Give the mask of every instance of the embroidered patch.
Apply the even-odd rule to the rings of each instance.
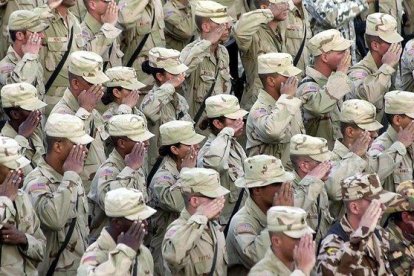
[[[331,255],[335,255],[338,250],[339,249],[334,247],[330,247],[326,249],[326,253],[331,256]]]
[[[247,223],[243,223],[238,225],[237,224],[236,230],[236,234],[240,234],[247,233],[256,234],[256,232],[253,227],[253,226]]]
[[[357,72],[353,72],[349,75],[353,78],[358,79],[362,79],[366,77],[367,75],[368,77],[368,73],[364,71],[355,71]]]

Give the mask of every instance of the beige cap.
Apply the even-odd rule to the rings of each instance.
[[[290,237],[296,239],[298,239],[305,235],[315,233],[313,229],[309,227],[306,221],[307,212],[302,209],[297,207],[283,206],[272,206],[267,212],[267,227],[270,232],[281,232]]]
[[[91,143],[94,139],[84,131],[84,122],[75,115],[54,113],[49,116],[45,126],[45,132],[47,136],[54,137],[66,138],[72,142],[76,144],[80,144],[85,145]]]
[[[154,134],[148,131],[147,126],[145,120],[141,116],[133,114],[123,114],[119,115],[113,115],[108,122],[106,127],[110,136],[118,137],[116,136],[125,136],[132,140],[136,142],[142,142],[154,137]]]
[[[113,67],[108,69],[105,73],[106,75],[109,79],[109,81],[105,83],[106,88],[107,87],[121,87],[130,90],[138,90],[146,86],[146,85],[138,81],[136,72],[134,68],[129,67],[117,66],[118,67]]]
[[[414,119],[414,112],[413,108],[414,104],[414,93],[411,92],[394,90],[394,91],[387,92],[384,97],[385,101],[385,113],[390,114],[404,114]]]
[[[341,122],[350,123],[354,123],[359,127],[364,130],[371,131],[376,131],[382,128],[384,126],[377,121],[376,120],[376,109],[374,105],[364,100],[354,99],[344,101],[341,108],[340,119]]]
[[[177,75],[185,72],[189,68],[179,60],[180,52],[176,50],[172,49],[168,49],[161,47],[153,47],[149,52],[149,65],[156,68],[161,68],[165,70],[170,74]]]
[[[105,214],[109,217],[113,218],[118,217],[123,217],[129,220],[133,221],[140,220],[144,220],[156,213],[156,210],[146,205],[145,203],[143,194],[138,190],[130,188],[122,188],[124,187],[108,191],[105,197]]]
[[[174,120],[166,123],[160,126],[161,145],[172,145],[178,143],[189,145],[194,145],[198,144],[204,140],[205,136],[196,133],[193,125],[191,122],[178,120]]]
[[[25,110],[32,111],[40,109],[46,106],[47,104],[37,98],[37,89],[32,85],[28,83],[23,82],[19,83],[8,84],[2,87],[0,92],[1,96],[1,102],[3,108],[16,107],[20,107]]]
[[[251,157],[247,158],[244,162],[244,169],[245,173],[243,177],[239,178],[235,181],[235,186],[242,188],[246,188],[261,187],[269,185],[275,183],[282,183],[282,182],[294,180],[295,177],[293,173],[285,171],[283,166],[281,160],[273,156],[267,155],[258,155]]]
[[[412,180],[407,180],[409,181],[400,182],[396,188],[396,192],[401,195],[405,200],[406,198],[407,204],[404,206],[402,203],[398,208],[394,209],[394,212],[409,211],[414,211],[414,181]]]
[[[225,195],[229,193],[230,191],[220,185],[220,176],[218,172],[212,169],[198,168],[183,168],[180,173],[179,178],[172,188],[174,189],[177,188],[183,193],[188,193],[192,194],[199,193],[207,197],[214,198],[220,197]]]
[[[103,62],[102,57],[97,54],[93,52],[87,51],[76,51],[71,53],[69,59],[69,65],[68,70],[75,75],[83,77],[87,82],[94,84],[103,84],[110,79],[103,73]]]
[[[242,118],[249,113],[245,110],[240,108],[239,102],[236,96],[225,94],[219,94],[221,95],[216,95],[208,97],[205,102],[206,107],[205,108],[208,118],[217,118],[223,116],[230,119],[237,119]]]
[[[327,140],[323,138],[310,136],[303,134],[296,134],[291,138],[290,145],[290,155],[303,155],[308,156],[314,160],[321,162],[328,161],[332,158],[332,152],[328,148]]]
[[[227,7],[213,1],[198,1],[196,5],[195,15],[211,19],[214,23],[221,24],[231,22],[233,21],[233,18],[228,15]]]
[[[22,31],[27,30],[31,32],[35,33],[41,32],[47,29],[49,25],[39,17],[39,15],[32,11],[28,10],[16,10],[10,14],[7,28],[11,31]]]
[[[398,43],[403,41],[403,37],[398,33],[397,26],[397,22],[393,16],[387,14],[381,13],[374,13],[369,15],[366,19],[366,34],[379,37],[386,42],[391,43]]]
[[[0,136],[0,164],[5,166],[10,169],[16,170],[24,167],[31,163],[30,162],[30,161],[22,155],[21,148],[17,141],[11,138]]]
[[[315,35],[308,41],[307,46],[310,53],[314,56],[318,56],[324,53],[331,51],[342,51],[346,50],[351,47],[352,41],[345,39],[339,31],[335,29],[328,29],[330,30],[323,31]]]
[[[296,76],[301,73],[301,70],[293,65],[293,60],[291,55],[286,53],[269,53],[265,54],[258,55],[258,74],[264,74],[277,73],[286,77]]]

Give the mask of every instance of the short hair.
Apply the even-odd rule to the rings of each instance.
[[[344,136],[346,128],[350,127],[354,129],[356,129],[360,128],[357,124],[350,122],[340,122],[340,130],[342,135]]]
[[[209,18],[204,17],[197,15],[195,15],[195,23],[197,28],[199,32],[202,32],[202,24],[207,20],[209,20]]]
[[[22,108],[18,106],[14,106],[16,107],[11,107],[3,108],[4,112],[10,120],[11,119],[12,119],[10,114],[11,114],[12,111],[16,111],[18,112],[22,110]]]
[[[268,6],[269,2],[268,0],[255,0],[254,3],[255,7],[258,9],[260,9],[261,5],[265,5],[267,4]]]
[[[64,140],[67,138],[58,137],[54,137],[46,135],[46,142],[47,148],[47,152],[50,152],[52,150],[53,144],[62,140]]]
[[[275,72],[275,73],[259,74],[259,78],[261,81],[264,87],[265,85],[266,87],[266,82],[268,77],[277,77],[279,74]]]
[[[368,47],[370,51],[371,49],[371,43],[375,41],[375,42],[380,43],[384,43],[385,41],[378,36],[368,35],[370,34],[365,34],[365,40]]]
[[[9,35],[12,42],[15,42],[16,40],[17,32],[23,32],[21,33],[26,34],[26,30],[9,30]]]
[[[290,159],[292,163],[292,165],[295,171],[297,171],[299,168],[299,163],[302,159],[306,159],[308,160],[312,158],[308,157],[310,156],[304,155],[291,154],[290,157]]]

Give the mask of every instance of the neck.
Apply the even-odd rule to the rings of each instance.
[[[273,245],[272,244],[271,248],[274,254],[289,270],[293,272],[295,267],[295,265],[293,261],[287,260],[287,258],[282,254],[281,253],[282,250],[278,250],[273,247]]]
[[[64,174],[63,167],[63,165],[64,161],[62,161],[58,158],[55,157],[53,153],[47,153],[45,157],[45,159],[46,163],[50,166],[57,172],[62,175]]]
[[[58,13],[59,14],[63,17],[66,18],[68,14],[68,8],[62,5],[58,5],[60,6],[56,7],[56,10]]]
[[[372,52],[370,51],[372,58],[373,56],[374,61],[376,64],[377,68],[380,68],[382,65],[382,56],[380,55],[376,52]]]
[[[340,140],[343,145],[349,149],[353,144],[354,142],[354,140],[350,138],[345,136],[346,137],[344,137]]]
[[[266,89],[265,87],[265,91],[273,98],[277,101],[279,99],[280,95],[279,89],[276,89],[267,87]]]
[[[11,127],[18,133],[19,128],[20,124],[20,123],[14,120],[10,120],[8,121]]]
[[[178,2],[184,5],[185,6],[187,6],[189,2],[188,0],[175,0]]]
[[[314,69],[321,73],[323,75],[328,78],[331,74],[333,71],[328,65],[319,59],[317,59],[316,61],[315,59]]]
[[[268,25],[270,29],[274,32],[276,32],[276,30],[278,26],[278,21],[274,20],[273,20],[269,22]]]
[[[351,215],[347,214],[347,219],[351,226],[353,230],[355,230],[359,227],[360,219],[355,216],[356,215]]]
[[[211,44],[210,49],[211,55],[212,53],[215,57],[216,54],[219,42],[215,42],[217,43]],[[203,34],[202,32],[201,37],[202,39],[206,39],[205,36],[204,32]]]
[[[22,49],[22,45],[20,43],[16,42],[12,45],[12,46],[14,50],[21,59],[24,55],[24,53]]]
[[[271,205],[270,205],[259,199],[254,196],[251,197],[253,201],[262,212],[266,215],[268,210],[273,206]]]
[[[120,156],[124,159],[127,154],[128,153],[126,153],[119,148],[117,147],[115,147],[116,150]]]
[[[110,225],[106,228],[107,231],[115,242],[116,243],[117,243],[118,237],[121,234],[119,230],[115,228]]]
[[[101,17],[101,16],[97,14],[92,12],[88,12],[91,16],[92,17],[101,24],[102,24]]]
[[[301,178],[299,179],[302,179],[308,174],[306,173],[299,169],[299,170],[296,171],[297,175]]]

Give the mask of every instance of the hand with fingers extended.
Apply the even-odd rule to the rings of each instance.
[[[379,200],[375,199],[373,200],[372,200],[369,206],[362,217],[359,223],[359,228],[361,228],[363,236],[369,233],[372,233],[377,225],[383,213],[382,204]]]
[[[185,168],[193,168],[196,166],[197,158],[197,153],[198,153],[194,146],[192,145],[190,148],[190,149],[184,158],[182,159],[180,169]]]
[[[278,4],[271,3],[268,8],[270,9],[274,17],[275,18],[279,17],[282,13],[287,11],[289,8],[289,6],[287,2],[283,3],[276,3]]]
[[[410,122],[404,129],[400,126],[399,129],[397,136],[397,140],[401,142],[406,147],[408,147],[412,145],[414,141],[414,121]]]
[[[137,170],[143,166],[146,150],[145,144],[142,142],[136,142],[131,152],[125,156],[124,160],[126,165],[127,166],[134,170]]]
[[[112,0],[107,6],[107,7],[104,14],[102,16],[101,14],[101,19],[102,23],[107,23],[113,25],[114,25],[117,23],[118,19],[118,15],[119,9],[115,1]]]
[[[346,74],[351,65],[352,58],[350,52],[349,48],[345,53],[340,62],[338,65],[337,70],[339,72],[345,73]]]
[[[38,54],[42,46],[42,39],[38,33],[34,33],[30,34],[25,44],[22,45],[22,51],[25,55],[26,53],[33,54]]]
[[[326,181],[330,173],[332,166],[331,162],[329,161],[324,161],[317,166],[306,175],[311,176],[312,176],[323,181]]]
[[[81,145],[74,145],[71,150],[63,165],[63,171],[65,172],[69,171],[73,171],[79,174],[83,171],[84,163],[87,153],[87,149],[85,146]]]
[[[18,134],[25,137],[25,138],[29,138],[33,133],[41,122],[42,116],[41,112],[38,110],[34,110],[36,111],[31,111],[31,112],[28,117],[27,117],[23,123],[21,123],[18,129]]]
[[[220,214],[223,208],[224,208],[225,199],[224,197],[215,198],[215,199],[208,202],[204,203],[197,207],[196,214],[203,215],[205,216],[210,220],[217,218]]]
[[[185,78],[184,72],[180,74],[176,75],[166,82],[167,83],[168,83],[174,86],[174,88],[176,88],[180,87],[183,82],[184,82]]]
[[[225,24],[220,24],[218,27],[205,34],[204,39],[210,41],[212,45],[213,44],[217,44],[220,40],[225,31],[226,31],[227,27]]]
[[[138,251],[140,247],[143,243],[144,238],[146,234],[145,225],[140,221],[134,221],[130,227],[125,233],[120,233],[122,234],[118,236],[117,243],[120,244],[124,244],[126,245],[135,251],[138,252]]]
[[[238,118],[240,119],[233,120],[231,124],[228,126],[231,127],[234,131],[234,137],[239,137],[243,134],[244,128],[244,123],[243,118]]]
[[[10,170],[2,184],[0,186],[0,196],[4,196],[8,198],[13,202],[16,198],[18,193],[18,189],[21,187],[23,180],[23,174],[21,170]]]
[[[101,99],[104,93],[104,89],[102,85],[98,84],[100,85],[93,85],[87,90],[82,91],[79,95],[78,100],[79,106],[85,109],[89,112],[92,112]]]
[[[401,55],[403,49],[400,43],[395,43],[391,44],[387,51],[383,56],[382,59],[382,63],[385,64],[386,64],[392,67],[396,67],[398,65]]]
[[[52,10],[56,8],[61,5],[61,4],[63,0],[48,0],[47,2],[50,9]]]
[[[280,93],[281,94],[286,94],[286,95],[294,97],[296,95],[298,84],[298,79],[295,77],[289,77],[285,82],[281,84]]]
[[[365,156],[367,152],[371,142],[371,136],[369,132],[367,131],[363,131],[365,132],[362,132],[352,145],[349,146],[349,150],[357,155],[361,157]]]
[[[294,251],[294,260],[296,268],[300,270],[306,275],[310,275],[313,268],[316,262],[315,249],[316,251],[315,243],[316,242],[312,240],[313,238],[311,234],[307,234],[307,235],[301,237],[299,244],[295,246]]]
[[[5,224],[2,224],[2,228],[0,230],[0,241],[5,244],[12,245],[27,245],[28,243],[26,235],[22,231],[18,230],[14,224],[7,223],[3,223]]]
[[[273,198],[273,206],[294,206],[293,186],[291,181],[282,183],[280,190],[276,192]]]
[[[121,103],[126,105],[132,108],[136,106],[137,106],[138,101],[140,96],[139,91],[135,90],[129,92],[126,97],[124,97],[121,101]]]

